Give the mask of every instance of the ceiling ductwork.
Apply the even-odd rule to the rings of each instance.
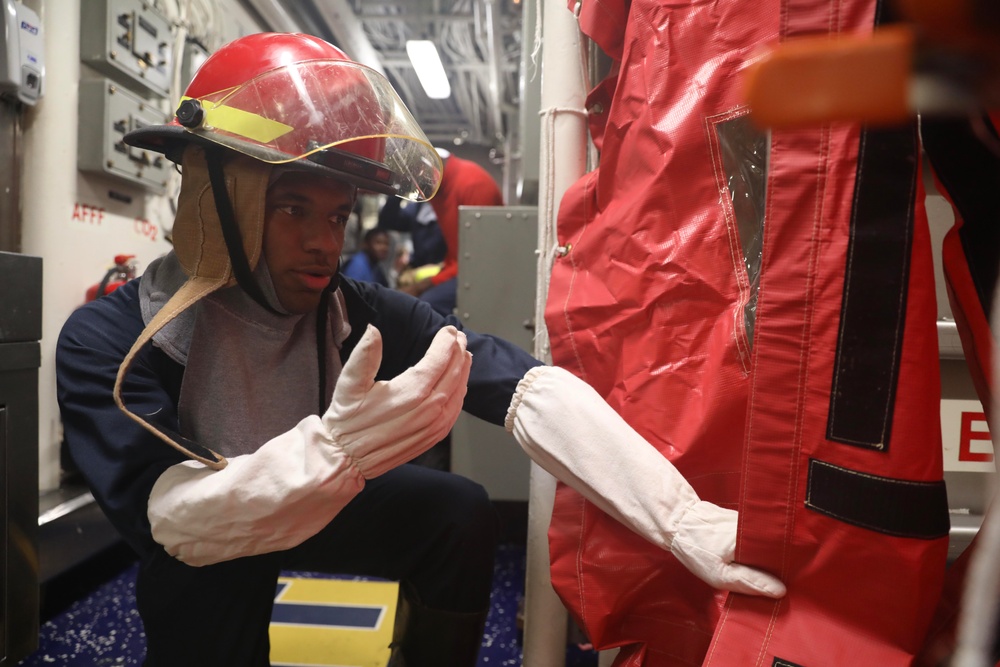
[[[359,61],[385,73],[431,141],[438,145],[476,144],[502,150],[518,122],[522,5],[511,0],[247,0],[253,9],[276,30],[294,29],[289,23],[297,23],[299,30],[315,34],[331,41]],[[451,96],[445,99],[431,99],[425,94],[407,54],[406,42],[410,40],[430,40],[436,45],[451,86]]]

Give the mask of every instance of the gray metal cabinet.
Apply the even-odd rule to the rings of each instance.
[[[537,208],[521,206],[497,207],[464,207],[460,208],[459,231],[459,268],[456,314],[468,328],[478,332],[496,335],[518,345],[529,353],[533,352],[536,276]],[[487,423],[463,412],[452,430],[451,470],[484,485],[493,500],[510,501],[527,501],[529,492],[530,462],[511,435],[501,427]]]
[[[42,262],[40,258],[0,251],[0,395],[0,507],[2,518],[0,541],[0,667],[13,666],[37,648],[39,625],[38,548],[38,371],[40,362]]]

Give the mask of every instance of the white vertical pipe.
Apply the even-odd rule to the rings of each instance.
[[[77,189],[77,122],[79,66],[80,0],[44,4],[39,11],[44,37],[45,74],[42,97],[37,106],[27,110],[24,137],[24,167],[22,187],[22,233],[24,253],[43,257],[43,285],[41,359],[39,374],[39,487],[42,492],[56,488],[59,484],[61,435],[56,398],[54,362],[55,342],[63,321],[82,302],[85,289],[93,281],[90,274],[76,282],[66,278],[84,260],[82,248],[90,249],[66,231],[66,222],[73,210]],[[118,249],[108,248],[102,255],[102,266]]]
[[[581,37],[575,18],[566,8],[565,0],[544,0],[541,109],[541,144],[539,186],[538,288],[535,317],[536,327],[535,354],[540,359],[550,361],[549,341],[544,316],[552,259],[557,247],[556,222],[559,203],[565,190],[585,173],[587,152],[587,128],[584,107],[586,91],[586,78],[581,55]],[[558,667],[565,664],[567,636],[567,612],[551,587],[547,533],[552,511],[555,488],[555,478],[533,463],[530,476],[524,641],[524,665],[531,667]]]
[[[979,532],[976,550],[971,557],[965,581],[956,639],[956,648],[950,662],[951,667],[991,667],[995,664],[991,657],[995,640],[1000,598],[1000,498],[995,494],[998,478],[994,476],[988,489],[993,496],[992,501],[988,503],[984,520]],[[983,406],[991,413],[991,425],[1000,424],[1000,402],[998,398],[1000,387],[1000,354],[996,353],[1000,331],[1000,281],[998,279],[991,310],[993,388],[992,386],[992,406]]]

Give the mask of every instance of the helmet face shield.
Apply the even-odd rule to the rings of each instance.
[[[238,86],[197,98],[203,112],[195,127],[188,126],[187,130],[205,139],[266,162],[280,164],[301,160],[310,160],[356,180],[363,187],[417,201],[429,199],[436,193],[442,170],[441,160],[390,84],[381,74],[362,65],[346,60],[307,60],[272,69]]]

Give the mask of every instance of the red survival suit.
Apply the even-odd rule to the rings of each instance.
[[[822,667],[910,665],[921,646],[943,586],[949,525],[942,469],[935,289],[915,125],[875,130],[848,123],[766,135],[752,126],[740,95],[739,72],[760,45],[809,33],[870,32],[880,16],[874,0],[720,0],[709,3],[665,3],[655,0],[583,1],[579,24],[620,66],[617,77],[602,82],[587,99],[592,134],[601,152],[601,166],[571,187],[560,204],[558,241],[567,251],[553,266],[546,316],[554,361],[591,383],[623,417],[678,467],[703,498],[741,512],[736,559],[780,576],[790,592],[780,601],[714,592],[666,554],[618,524],[565,486],[558,490],[550,532],[553,585],[597,648],[621,647],[615,666]]]

